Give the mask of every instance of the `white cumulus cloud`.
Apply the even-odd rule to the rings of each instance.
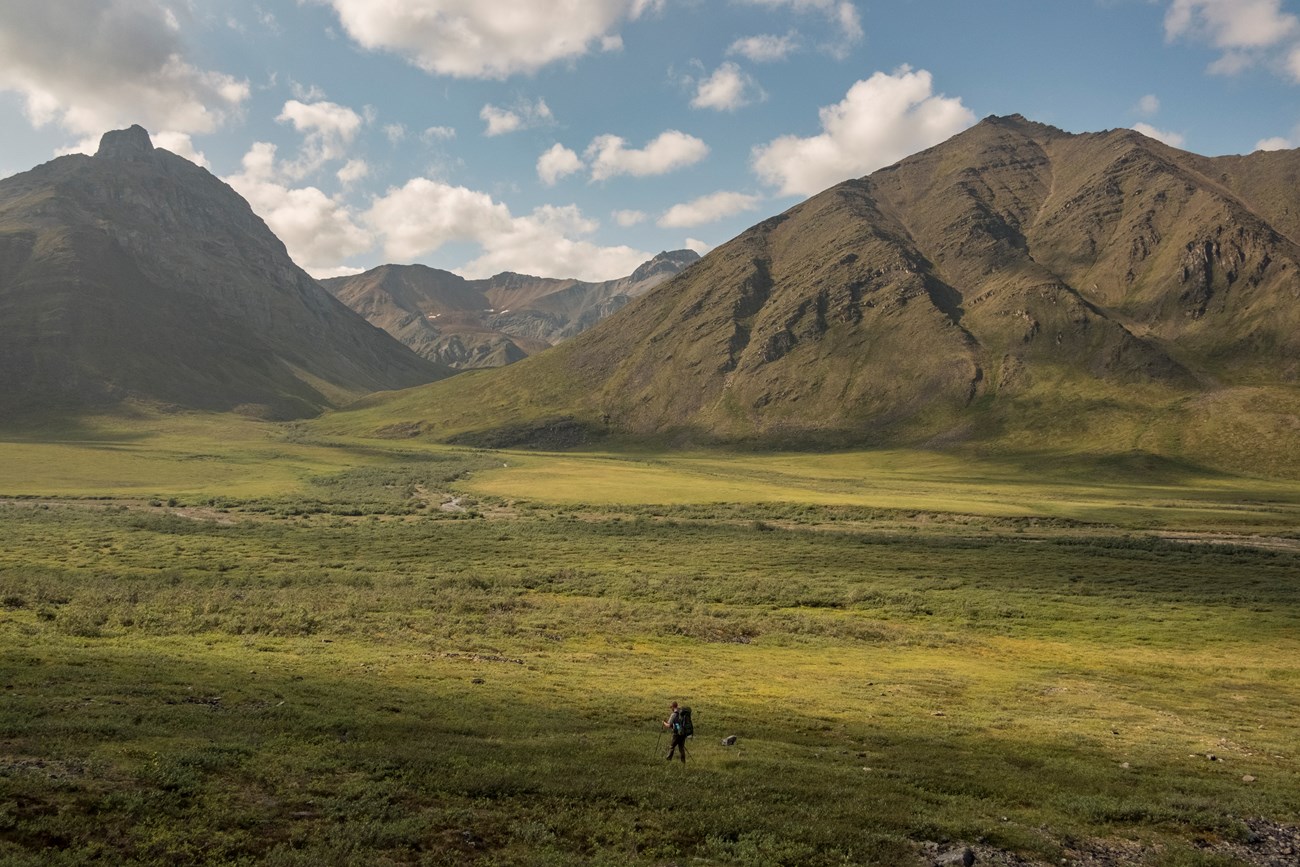
[[[1173,0],[1166,14],[1164,24],[1167,38],[1171,40],[1184,36],[1193,35],[1206,39],[1217,47],[1228,49],[1268,47],[1294,35],[1300,23],[1294,15],[1282,11],[1281,0]]]
[[[365,221],[383,235],[385,254],[397,260],[408,261],[453,242],[470,241],[507,230],[512,218],[506,205],[494,202],[488,194],[423,178],[414,178],[400,188],[392,189],[376,200],[365,215]]]
[[[863,35],[863,31],[860,16],[855,5],[849,2],[841,2],[836,6],[835,16],[839,22],[846,36],[853,39],[860,39]]]
[[[420,137],[427,143],[437,140],[447,141],[456,137],[456,131],[454,128],[446,126],[433,126],[424,130]]]
[[[598,181],[624,174],[635,176],[661,175],[699,162],[709,154],[709,148],[702,140],[677,130],[666,130],[641,149],[628,149],[623,138],[613,135],[602,135],[594,139],[586,150],[585,155],[591,167],[592,179]]]
[[[241,173],[222,178],[246,199],[254,210],[281,240],[296,263],[316,277],[337,276],[340,262],[350,256],[370,250],[375,244],[370,232],[357,224],[351,211],[344,203],[327,195],[315,186],[292,188],[281,181],[282,173],[276,164],[276,145],[258,141],[243,157]]]
[[[671,207],[656,223],[662,228],[686,228],[711,223],[739,213],[755,209],[762,200],[757,196],[735,192],[720,191]]]
[[[478,244],[483,253],[458,271],[468,277],[483,277],[508,270],[548,276],[601,280],[624,276],[649,258],[650,254],[626,246],[602,247],[585,238],[599,228],[597,222],[584,217],[576,206],[541,206],[527,216],[513,217],[508,207],[485,193],[424,178],[416,178],[378,198],[363,217],[369,226],[383,237],[385,253],[394,260],[409,261],[457,241]]]
[[[384,125],[383,129],[385,136],[389,139],[390,144],[397,145],[405,139],[408,131],[403,123],[393,123]]]
[[[189,134],[172,131],[164,131],[150,136],[154,145],[176,154],[204,168],[209,167],[209,163],[204,154],[196,149]]]
[[[333,7],[346,33],[366,49],[394,52],[426,71],[455,77],[501,79],[517,73],[529,73],[555,62],[577,58],[594,49],[610,50],[617,26],[660,5],[639,0],[410,0],[404,2],[367,0],[317,0]]]
[[[1235,75],[1261,62],[1273,63],[1300,83],[1300,62],[1293,63],[1300,51],[1300,21],[1295,14],[1283,11],[1282,0],[1172,0],[1166,12],[1164,26],[1167,41],[1189,38],[1206,42],[1223,52],[1206,70],[1212,74]]]
[[[1284,137],[1277,136],[1260,140],[1255,146],[1254,151],[1273,151],[1290,149],[1294,147],[1293,143],[1288,139]]]
[[[1160,102],[1157,96],[1153,94],[1147,94],[1142,97],[1135,106],[1134,111],[1140,115],[1150,117],[1158,113],[1160,108]]]
[[[304,103],[295,99],[285,103],[277,121],[291,123],[295,130],[303,134],[304,138],[299,156],[294,162],[284,165],[280,170],[289,177],[301,178],[319,169],[327,162],[344,157],[363,122],[361,116],[351,109],[331,102]]]
[[[1289,135],[1279,135],[1265,138],[1256,143],[1254,150],[1259,151],[1286,150],[1300,147],[1300,123],[1290,130]]]
[[[584,167],[582,160],[574,151],[557,143],[539,157],[536,168],[539,179],[547,186],[553,186],[560,178],[581,171]]]
[[[649,217],[644,211],[631,209],[615,210],[612,214],[615,221],[619,226],[627,228],[641,224]]]
[[[625,245],[610,247],[600,246],[582,237],[599,227],[582,217],[576,206],[542,206],[527,216],[514,219],[509,231],[482,241],[485,253],[462,268],[467,276],[488,276],[508,269],[541,276],[570,277],[592,281],[615,279],[629,274],[653,255]]]
[[[697,82],[695,95],[690,103],[693,108],[707,108],[722,111],[733,111],[752,102],[761,95],[761,91],[751,77],[742,71],[736,63],[724,62],[708,77]]]
[[[1132,129],[1144,135],[1176,148],[1183,148],[1186,139],[1184,135],[1176,132],[1161,130],[1147,123],[1140,122],[1133,125]]]
[[[855,4],[846,0],[742,0],[748,3],[772,8],[787,7],[797,12],[820,12],[838,26],[840,34],[838,41],[825,47],[834,55],[843,57],[851,46],[861,40],[864,34],[859,13]]]
[[[336,176],[345,186],[353,184],[369,176],[370,168],[368,164],[362,159],[351,159],[341,168],[336,172]]]
[[[822,133],[808,138],[786,135],[754,149],[752,165],[758,176],[786,195],[810,195],[841,181],[861,176],[944,140],[975,123],[975,116],[959,99],[933,94],[931,73],[904,67],[891,74],[879,72],[853,85],[842,102],[820,109]]]
[[[316,102],[325,100],[326,96],[325,91],[315,84],[309,85],[305,85],[295,80],[291,79],[289,83],[291,93],[295,99],[305,102]]]
[[[480,119],[484,120],[486,124],[485,135],[490,137],[500,135],[518,130],[523,126],[523,120],[518,114],[486,103],[480,112]]]
[[[513,109],[504,109],[489,103],[484,105],[479,116],[486,124],[484,135],[491,137],[541,125],[553,120],[552,112],[543,99],[539,99],[536,103],[521,103]]]
[[[687,237],[684,242],[685,248],[689,249],[701,256],[705,255],[713,249],[715,245],[711,245],[701,240],[690,237]]]
[[[11,91],[22,97],[27,120],[38,128],[54,122],[72,134],[85,137],[138,123],[157,133],[195,134],[213,131],[238,112],[250,93],[249,82],[189,64],[175,12],[159,0],[60,0],[56,2],[0,2],[0,91]]]
[[[798,37],[792,32],[782,36],[764,34],[736,39],[727,50],[727,55],[740,55],[756,63],[773,62],[783,60],[799,49]]]

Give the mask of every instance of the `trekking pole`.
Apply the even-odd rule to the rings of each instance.
[[[655,751],[655,757],[658,757],[659,753],[660,753],[662,737],[664,733],[662,726],[656,742]]]

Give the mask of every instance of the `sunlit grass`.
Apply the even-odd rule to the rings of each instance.
[[[1125,525],[1288,529],[1300,525],[1300,487],[1293,483],[1186,472],[1127,475],[1076,461],[1034,470],[1023,463],[990,458],[970,459],[928,452],[862,451],[818,454],[654,453],[558,454],[502,453],[500,463],[476,473],[466,487],[480,494],[563,504],[579,503],[628,506],[633,504],[796,503],[998,516],[1038,516]]]
[[[0,430],[0,496],[106,497],[110,496],[263,497],[302,491],[307,479],[356,467],[391,465],[409,456],[453,452],[442,446],[413,446],[401,452],[381,441],[368,444],[312,442],[299,437],[296,426],[270,423],[227,414],[141,412],[83,418],[71,425]]]
[[[277,516],[243,503],[199,521],[110,503],[94,506],[24,504],[0,508],[0,855],[20,865],[94,856],[145,863],[265,861],[276,863],[658,864],[669,861],[727,864],[910,863],[922,841],[976,843],[1058,861],[1074,840],[1137,839],[1190,859],[1200,840],[1240,839],[1250,817],[1284,817],[1300,793],[1295,707],[1300,698],[1300,559],[1295,554],[1161,542],[1099,530],[1030,536],[986,533],[982,525],[902,526],[897,515],[831,530],[773,529],[764,520],[704,519],[692,508],[653,517],[572,510],[488,521],[415,514]],[[687,788],[661,758],[658,721],[669,698],[688,701],[698,715]]]
[[[0,860],[6,863],[537,864],[912,864],[924,844],[987,846],[1057,863],[1082,846],[1136,845],[1149,865],[1231,864],[1213,847],[1249,838],[1248,821],[1291,822],[1300,796],[1300,662],[1300,494],[1291,483],[1217,474],[1140,455],[1030,460],[896,450],[820,454],[495,451],[340,435],[237,418],[164,415],[96,420],[56,431],[9,431],[0,447],[0,495],[24,497],[0,508]],[[686,778],[662,761],[659,719],[672,698],[695,707],[698,729]]]
[[[1212,528],[1236,532],[1275,532],[1300,527],[1300,487],[1291,481],[1215,473],[1137,453],[1130,455],[1044,454],[1018,457],[911,450],[867,450],[812,453],[623,450],[619,451],[548,453],[467,449],[415,439],[378,439],[347,435],[324,436],[312,426],[274,424],[228,415],[170,414],[140,410],[134,414],[82,419],[75,425],[0,431],[0,496],[243,498],[312,495],[313,481],[343,472],[455,461],[473,465],[473,474],[458,487],[480,496],[546,504],[616,506],[738,504],[797,504],[1010,517],[1032,516],[1136,527]]]

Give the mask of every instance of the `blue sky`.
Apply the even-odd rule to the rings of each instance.
[[[240,191],[285,243],[298,263],[317,276],[351,273],[387,262],[422,263],[477,277],[503,271],[600,279],[622,276],[658,250],[692,247],[701,253],[836,181],[863,175],[938,142],[988,115],[1017,113],[1076,132],[1131,126],[1187,150],[1212,155],[1300,145],[1300,9],[1288,0],[511,0],[50,0],[0,5],[0,177],[14,174],[66,152],[93,151],[102,131],[140,122],[160,145],[200,163]]]

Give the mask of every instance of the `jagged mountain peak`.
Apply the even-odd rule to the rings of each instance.
[[[143,127],[137,124],[125,129],[109,131],[103,134],[95,157],[103,159],[132,160],[147,159],[153,155],[155,149],[149,134]]]
[[[972,128],[987,127],[1015,130],[1023,133],[1059,136],[1070,135],[1066,131],[1051,125],[1032,120],[1019,113],[1014,113],[1007,115],[987,115]]]
[[[663,251],[637,268],[630,277],[632,281],[637,282],[644,281],[661,274],[668,273],[674,274],[701,258],[694,250],[684,249],[672,251]]]
[[[484,279],[467,280],[449,272],[420,265],[385,265],[359,275],[322,281],[326,288],[347,305],[418,352],[458,368],[499,366],[511,363],[581,333],[631,300],[659,285],[699,258],[692,250],[663,251],[637,268],[631,276],[594,283],[570,278],[543,278],[507,270]]]

